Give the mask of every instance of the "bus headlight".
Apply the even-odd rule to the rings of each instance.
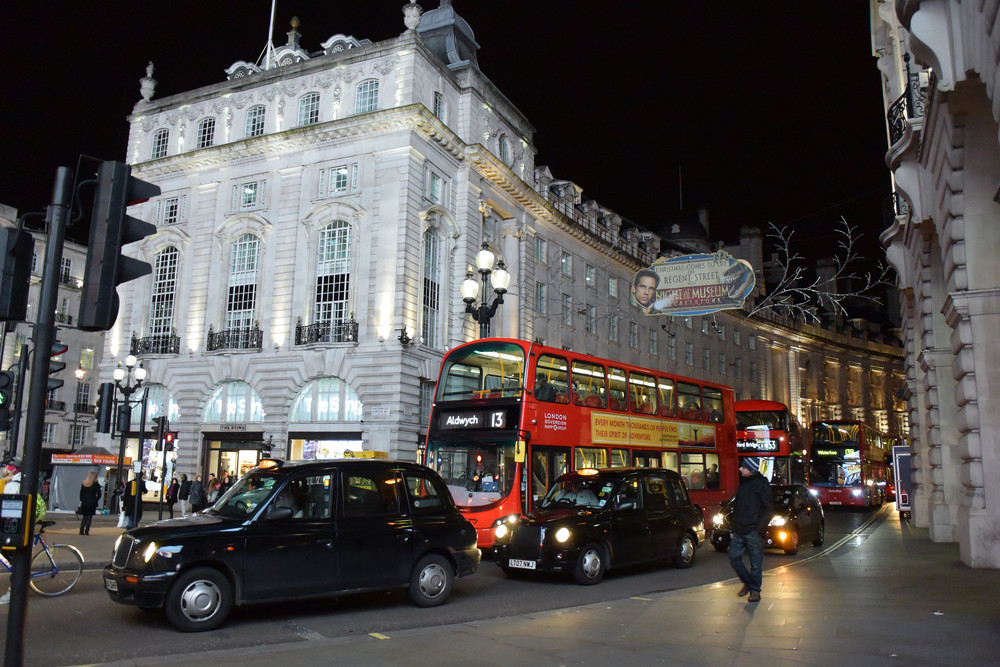
[[[496,539],[502,539],[508,535],[509,531],[506,523],[501,523],[496,526],[494,531]]]
[[[782,516],[773,516],[768,525],[776,527],[780,526],[784,526],[787,522],[786,517]]]
[[[570,539],[571,535],[571,531],[566,527],[562,527],[557,530],[554,536],[555,540],[560,543],[565,543]]]
[[[861,497],[863,494],[863,490],[861,489],[853,489],[851,493],[855,497]]]

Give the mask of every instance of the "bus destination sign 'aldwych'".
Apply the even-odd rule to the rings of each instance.
[[[713,254],[696,254],[657,259],[651,266],[639,270],[634,276],[632,288],[632,302],[637,305],[648,315],[693,316],[742,307],[746,297],[754,290],[755,280],[753,268],[747,260],[737,259],[721,250]]]

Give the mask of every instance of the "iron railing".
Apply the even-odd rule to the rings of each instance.
[[[208,351],[242,349],[262,349],[262,331],[256,322],[253,327],[232,329],[215,332],[211,324],[208,332],[207,347]]]
[[[346,321],[317,323],[309,325],[303,325],[299,317],[295,335],[295,344],[299,345],[315,343],[331,343],[358,342],[358,323],[352,319]]]
[[[171,334],[157,335],[139,338],[133,333],[130,345],[130,354],[137,356],[141,356],[153,354],[179,354],[180,348],[180,338],[175,333]]]

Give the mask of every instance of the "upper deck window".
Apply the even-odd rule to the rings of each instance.
[[[436,396],[436,401],[451,401],[481,398],[508,397],[518,396],[523,386],[525,351],[515,343],[489,342],[478,345],[462,348],[451,353],[445,360]]]

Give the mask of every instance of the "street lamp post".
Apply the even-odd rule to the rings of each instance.
[[[81,384],[86,372],[82,367],[79,367],[73,372],[77,380],[76,397],[74,404],[74,412],[73,427],[71,437],[71,451],[75,451],[75,447],[79,434],[79,412],[81,389]]]
[[[131,397],[141,386],[146,377],[146,371],[134,355],[129,354],[125,359],[125,368],[120,361],[113,372],[113,379],[123,398],[119,420],[120,440],[117,471],[117,483],[120,490],[124,491],[123,480],[123,463],[127,442],[127,438],[131,425]],[[136,499],[140,495],[137,488]]]
[[[510,282],[510,275],[501,259],[494,270],[493,265],[495,257],[493,252],[489,250],[487,242],[484,241],[476,259],[477,268],[481,276],[482,288],[482,300],[478,306],[473,305],[479,293],[479,285],[474,278],[471,265],[461,288],[463,300],[466,304],[466,310],[480,326],[480,338],[488,337],[490,332],[489,322],[496,313],[498,306],[503,303],[503,295],[507,292]],[[491,304],[487,304],[488,292],[491,284],[496,295]]]

